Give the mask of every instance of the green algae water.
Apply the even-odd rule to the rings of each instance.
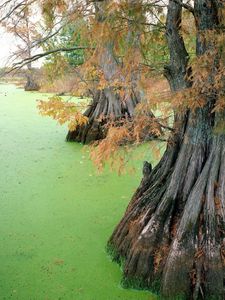
[[[111,262],[105,251],[105,245],[113,229],[122,216],[126,206],[140,179],[140,172],[134,175],[126,175],[119,177],[115,174],[107,172],[97,176],[94,168],[88,158],[88,153],[82,150],[82,146],[78,144],[65,142],[66,128],[59,126],[49,118],[44,118],[39,115],[36,106],[36,100],[48,96],[35,93],[28,93],[11,85],[2,85],[0,87],[0,248],[0,299],[37,300],[110,300],[122,299],[152,300],[157,298],[148,292],[123,289],[120,285],[121,273],[119,266]]]

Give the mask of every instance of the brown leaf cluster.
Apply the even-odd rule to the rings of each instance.
[[[88,118],[82,114],[81,110],[82,106],[78,106],[73,103],[69,102],[63,101],[61,97],[57,96],[53,96],[55,97],[52,97],[47,101],[40,100],[38,104],[38,108],[41,115],[45,116],[49,116],[55,120],[57,120],[60,125],[67,124],[70,131],[74,131],[77,127],[77,126],[85,124],[88,122]]]

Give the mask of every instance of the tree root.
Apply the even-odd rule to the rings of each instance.
[[[123,218],[114,231],[107,246],[112,250],[113,258],[117,261],[124,261],[124,282],[126,286],[149,289],[161,294],[164,299],[224,299],[224,265],[221,252],[225,235],[224,227],[225,221],[225,175],[225,137],[217,136],[204,144],[182,143],[178,157],[174,162],[172,152],[177,149],[167,149],[165,154],[161,161],[146,179],[144,177],[139,188],[131,201]],[[219,199],[216,203],[213,199]],[[200,256],[199,248],[202,252]],[[194,274],[195,279],[191,278]]]

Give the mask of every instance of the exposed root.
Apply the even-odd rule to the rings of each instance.
[[[133,116],[134,110],[136,106],[139,102],[139,99],[134,94],[129,97],[126,101],[122,101],[122,100],[111,88],[106,88],[103,90],[96,92],[92,102],[84,113],[84,116],[88,117],[88,123],[82,126],[78,126],[76,130],[68,133],[66,137],[67,141],[74,141],[83,143],[83,144],[102,139],[106,136],[107,130],[105,124],[110,120],[114,119],[116,120],[121,118]]]
[[[118,225],[109,241],[109,246],[116,250],[116,259],[124,258],[124,282],[138,288],[147,288],[161,293],[161,296],[167,299],[176,299],[176,297],[183,299],[224,299],[224,293],[224,216],[225,178],[224,174],[225,166],[225,158],[224,151],[225,141],[223,136],[217,136],[207,142],[198,144],[184,142],[181,146],[177,160],[171,159],[171,149],[167,149],[162,161],[148,176],[147,184],[144,179],[128,207],[124,217]],[[167,167],[166,173],[163,166]]]

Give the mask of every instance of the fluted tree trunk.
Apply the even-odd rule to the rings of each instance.
[[[86,143],[104,138],[107,131],[105,124],[112,119],[114,121],[123,118],[132,118],[133,116],[136,105],[140,102],[140,93],[138,92],[136,87],[138,78],[137,70],[134,70],[131,85],[123,95],[115,90],[115,79],[117,82],[120,80],[122,88],[126,90],[124,86],[124,78],[120,71],[121,66],[114,54],[114,41],[107,37],[106,40],[98,49],[99,54],[98,59],[98,64],[100,69],[104,76],[105,81],[108,83],[108,86],[100,90],[92,90],[93,99],[84,114],[88,118],[88,122],[86,125],[78,126],[76,130],[68,132],[67,137],[67,141],[74,141]],[[94,3],[95,7],[96,20],[100,23],[104,23],[107,15],[107,6],[110,2],[107,0],[100,1],[96,0]],[[139,42],[139,32],[137,34],[134,47],[139,47],[138,40]],[[128,31],[128,40],[130,35]]]
[[[104,88],[100,90],[96,90],[92,91],[93,98],[90,104],[84,114],[88,119],[88,123],[84,125],[80,126],[79,125],[75,131],[69,131],[67,135],[67,140],[80,142],[85,144],[93,141],[102,139],[105,137],[107,130],[106,126],[107,122],[114,121],[118,120],[122,118],[132,118],[133,116],[136,105],[140,102],[140,98],[138,93],[134,89],[128,93],[122,98],[119,93],[115,91],[113,84],[114,79],[115,81],[115,76],[120,76],[118,71],[119,67],[113,53],[113,42],[107,42],[104,46],[104,48],[98,51],[101,51],[101,55],[99,63],[100,67],[109,86]]]
[[[18,32],[15,24],[15,28],[14,26],[15,34],[21,41],[24,45],[25,47],[23,51],[26,52],[22,54],[26,54],[27,58],[31,58],[32,56],[32,32],[34,29],[30,19],[31,17],[31,12],[29,9],[28,4],[29,4],[27,0],[23,2],[25,6],[24,9],[19,13],[23,14],[19,17],[24,21],[24,25]],[[24,88],[25,91],[36,91],[40,88],[35,78],[34,74],[34,70],[32,67],[32,62],[28,62],[27,65],[27,70],[25,74],[26,80],[26,82]],[[19,24],[18,20],[16,23],[18,22],[18,24]]]
[[[122,118],[129,118],[133,116],[135,107],[139,103],[139,99],[134,93],[129,96],[125,101],[122,100],[119,94],[115,93],[111,87],[99,91],[95,91],[93,99],[87,110],[84,112],[84,116],[88,117],[88,123],[84,125],[80,126],[79,125],[75,131],[69,131],[67,135],[67,141],[73,141],[80,142],[84,144],[94,141],[102,139],[106,136],[107,130],[107,122],[114,121],[118,120]]]
[[[26,77],[26,83],[24,87],[24,90],[27,91],[38,91],[40,87],[39,86],[36,80],[34,75],[34,71],[30,62],[27,66],[27,70],[25,75]],[[28,56],[31,57],[31,55]]]
[[[205,104],[194,111],[189,110],[184,114],[175,113],[175,131],[161,160],[151,172],[146,172],[122,219],[115,229],[108,243],[108,248],[114,259],[124,264],[124,285],[129,286],[146,288],[161,293],[162,298],[169,299],[213,299],[221,300],[225,298],[225,166],[225,132],[216,133],[215,127],[221,122],[225,122],[225,112],[212,112],[218,97],[214,89],[210,87],[215,79],[219,55],[215,55],[208,81],[209,89],[204,96]],[[191,86],[186,75],[192,71],[187,69],[188,57],[180,31],[182,12],[181,2],[171,0],[168,5],[166,33],[170,54],[170,63],[165,69],[165,74],[173,91],[181,90]],[[220,30],[219,10],[225,7],[222,1],[196,0],[194,9],[197,31],[196,54],[200,57],[208,51],[215,51],[216,44],[206,38],[208,32]]]

